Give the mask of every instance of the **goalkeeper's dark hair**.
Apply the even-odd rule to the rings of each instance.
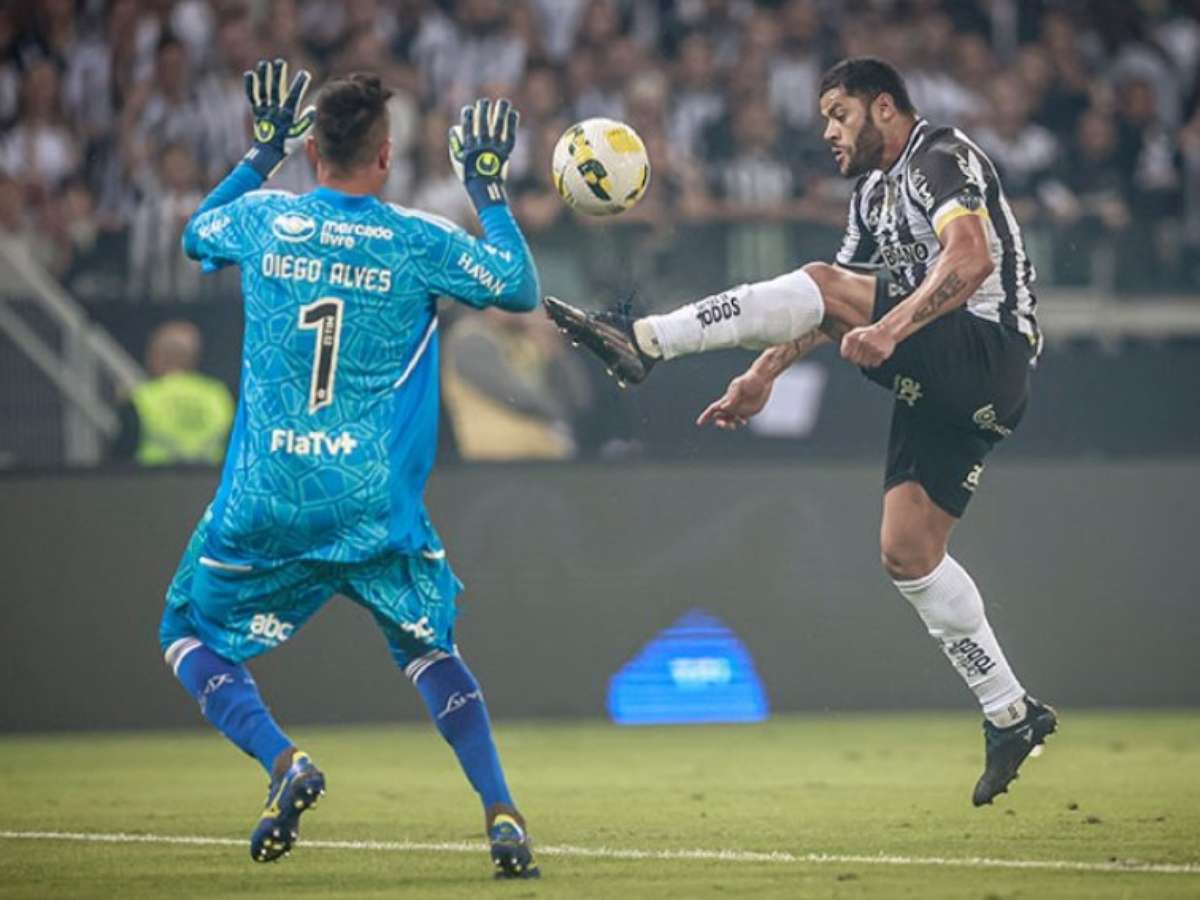
[[[368,163],[373,159],[388,136],[388,116],[386,104],[393,92],[384,87],[378,76],[364,73],[356,73],[327,82],[318,96],[314,133],[320,158],[337,171],[347,173]]]
[[[897,110],[907,115],[915,115],[916,111],[903,78],[897,69],[889,63],[873,57],[855,57],[842,60],[826,71],[820,81],[818,97],[840,86],[847,94],[864,100],[868,105],[881,94],[886,93],[890,95]]]

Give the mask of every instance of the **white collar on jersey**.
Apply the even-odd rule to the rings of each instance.
[[[889,177],[893,177],[900,173],[902,167],[912,154],[916,147],[920,142],[928,128],[928,122],[923,118],[918,117],[912,129],[902,152],[886,173]]]

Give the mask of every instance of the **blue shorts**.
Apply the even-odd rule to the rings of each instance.
[[[210,515],[207,511],[193,534],[168,591],[159,636],[164,653],[175,641],[194,636],[217,654],[233,662],[243,662],[286,641],[335,594],[343,594],[369,611],[383,632],[393,658],[401,668],[434,652],[454,654],[453,627],[457,611],[457,598],[462,588],[437,537],[416,556],[390,551],[366,562],[338,563],[315,560],[297,560],[276,564],[239,565],[211,558],[204,551]]]

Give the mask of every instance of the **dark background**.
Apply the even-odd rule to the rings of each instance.
[[[673,464],[457,467],[434,474],[428,504],[466,588],[459,642],[499,717],[602,716],[607,679],[658,631],[695,606],[720,615],[747,644],[775,710],[961,708],[971,700],[877,563],[880,469],[863,463],[677,463]],[[1194,562],[1200,467],[1195,461],[996,461],[990,464],[953,551],[977,579],[1012,664],[1029,689],[1062,707],[1200,705],[1200,617],[1194,612],[1200,581]],[[196,712],[161,661],[156,635],[163,593],[190,530],[215,486],[212,472],[9,475],[0,480],[0,563],[5,574],[0,602],[0,730],[164,726],[196,722]],[[272,707],[287,721],[349,722],[417,717],[421,707],[365,613],[338,599],[288,643],[253,666]]]

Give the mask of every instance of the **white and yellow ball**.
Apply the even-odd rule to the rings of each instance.
[[[567,129],[557,142],[553,155],[552,174],[556,189],[565,202],[577,211],[592,216],[607,216],[623,212],[636,204],[646,191],[650,177],[650,167],[645,146],[635,131],[625,123],[605,118],[591,118],[578,123]]]

